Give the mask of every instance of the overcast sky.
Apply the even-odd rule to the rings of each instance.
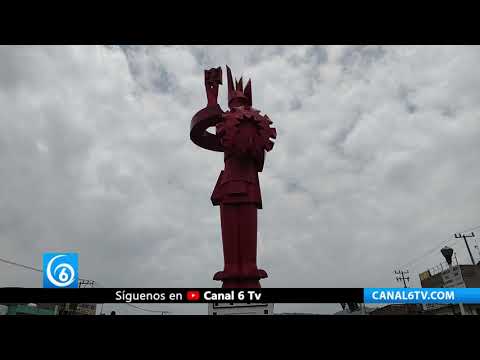
[[[202,70],[228,64],[236,77],[252,78],[253,105],[271,118],[279,134],[274,148],[267,156],[264,172],[260,174],[264,209],[259,211],[258,265],[270,274],[262,283],[263,287],[398,287],[393,271],[399,267],[411,271],[411,286],[419,287],[418,273],[443,261],[439,250],[455,233],[480,225],[480,46],[108,46],[0,46],[0,257],[40,268],[45,251],[78,251],[81,277],[97,280],[104,287],[219,287],[212,275],[223,267],[219,209],[211,205],[210,196],[223,163],[223,155],[198,148],[189,139],[190,118],[206,104]],[[41,274],[0,262],[0,286],[42,287]],[[277,304],[274,311],[330,313],[340,310],[339,304]],[[141,305],[146,308],[168,310],[178,314],[207,313],[207,305]],[[461,263],[470,261],[463,240],[447,243],[454,248]],[[105,306],[103,310],[139,314],[143,313],[123,305]],[[226,110],[226,78],[220,88],[219,103]],[[475,240],[470,240],[476,261],[480,259]]]

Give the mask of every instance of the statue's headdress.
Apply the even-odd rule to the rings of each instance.
[[[251,80],[250,79],[246,85],[244,90],[243,85],[243,80],[242,76],[238,82],[235,78],[235,88],[234,85],[233,80],[230,68],[226,65],[227,71],[228,98],[228,104],[230,108],[234,107],[243,106],[252,106]]]

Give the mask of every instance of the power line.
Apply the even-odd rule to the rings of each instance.
[[[166,314],[170,313],[169,311],[161,310],[155,310],[147,309],[136,306],[132,304],[126,303],[121,303],[123,304],[140,310],[153,313],[159,313]]]
[[[11,261],[1,258],[0,257],[0,261],[1,261],[8,264],[25,268],[31,270],[39,272],[43,272],[43,270],[28,266]]]
[[[434,252],[435,251],[437,251],[440,246],[449,244],[450,243],[456,240],[454,239],[448,239],[450,240],[445,240],[440,243],[427,251],[420,256],[416,257],[412,260],[406,263],[402,266],[400,267],[408,267]],[[480,224],[465,230],[459,231],[459,233],[462,233],[471,231],[476,229],[480,229]]]
[[[153,313],[161,313],[162,315],[169,314],[170,314],[170,311],[160,310],[155,310],[147,309],[136,306],[132,304],[126,303],[120,303],[116,304],[116,303],[113,305],[124,305],[129,306],[142,311]],[[103,314],[103,312],[101,309],[100,313]],[[119,312],[115,310],[116,314],[117,313]],[[105,304],[102,304],[102,308],[103,310],[103,305]]]
[[[444,242],[440,243],[434,247],[430,249],[421,255],[415,258],[402,266],[402,267],[406,267],[410,266],[414,264],[425,257],[429,255],[435,251],[437,251],[440,246],[448,244],[451,242],[452,242],[456,239],[449,239],[451,240],[442,241]]]
[[[169,314],[170,312],[171,311],[159,310],[153,310],[144,308],[128,303],[114,303],[111,305],[124,305],[143,311],[153,313],[162,313],[162,315]],[[103,305],[105,304],[102,304],[102,308],[103,310]],[[99,312],[102,313],[102,310]]]
[[[0,258],[0,261],[8,264],[20,267],[34,271],[38,272],[43,273],[43,270],[33,267],[22,264],[12,261],[10,261],[6,259]],[[124,303],[125,305],[130,306],[139,310],[155,313],[170,313],[167,311],[155,310],[147,309],[136,306],[132,304]],[[79,280],[86,282],[90,284],[95,285],[98,287],[104,288],[104,286],[103,286],[97,282],[92,280],[84,279],[79,278]]]
[[[11,265],[17,266],[34,271],[43,273],[43,270],[29,266],[15,262],[0,258],[0,261]],[[93,280],[79,278],[80,281],[90,282]]]

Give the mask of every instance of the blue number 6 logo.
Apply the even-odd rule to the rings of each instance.
[[[74,253],[45,253],[43,256],[43,288],[78,288],[78,254]]]

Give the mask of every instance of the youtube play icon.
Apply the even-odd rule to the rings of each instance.
[[[187,300],[190,301],[198,301],[200,298],[200,292],[198,291],[188,291],[187,294]]]

